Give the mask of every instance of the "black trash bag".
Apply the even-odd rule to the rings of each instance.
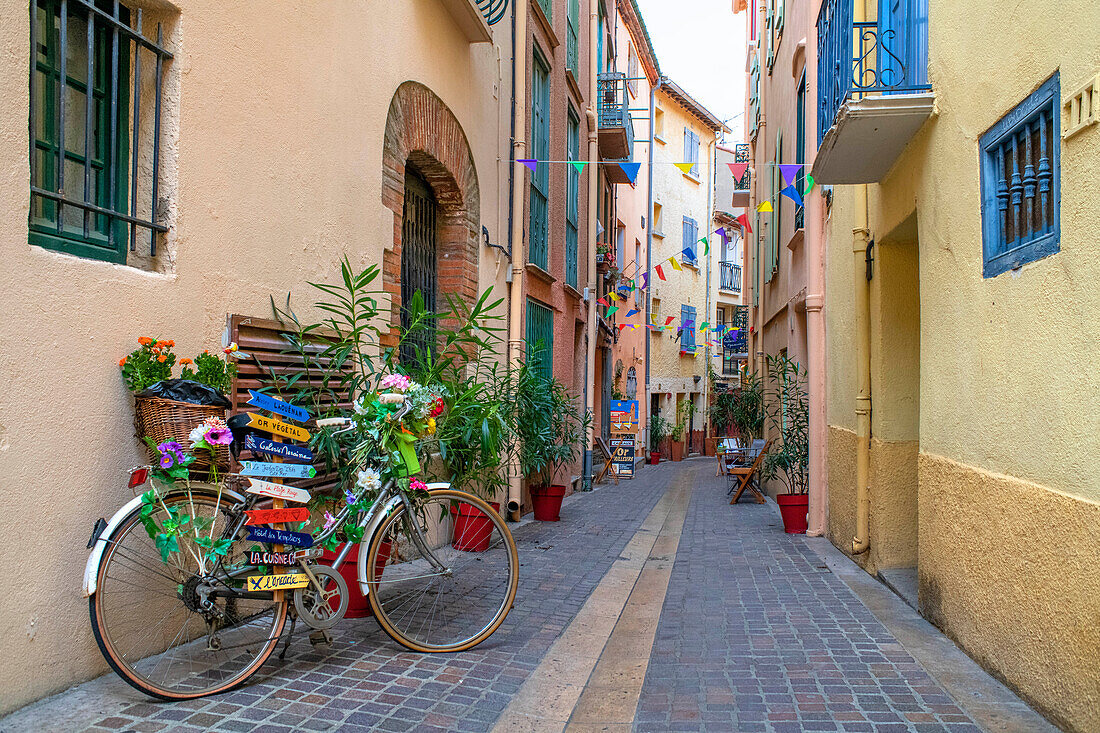
[[[176,379],[168,379],[156,383],[141,392],[135,393],[140,397],[155,397],[193,404],[222,407],[227,408],[231,407],[231,402],[219,391],[211,387],[192,380]]]

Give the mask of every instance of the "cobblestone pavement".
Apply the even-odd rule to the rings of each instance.
[[[709,481],[701,473],[687,514],[635,720],[637,731],[728,731],[790,733],[805,731],[846,731],[979,733],[978,728],[806,543],[804,536],[784,534],[776,508],[744,501],[732,507],[712,476]]]
[[[626,712],[609,725],[578,715],[591,695],[569,703],[551,719],[533,716],[521,730],[792,732],[799,731],[976,732],[980,729],[801,537],[784,535],[775,507],[743,503],[730,507],[710,460],[646,467],[636,478],[567,499],[560,523],[528,523],[514,530],[523,567],[515,608],[493,638],[473,650],[454,655],[424,655],[403,651],[369,619],[341,623],[332,647],[311,647],[304,634],[294,639],[285,662],[273,657],[243,689],[214,698],[180,703],[154,703],[109,674],[0,719],[0,731],[226,731],[280,733],[299,731],[488,731],[495,723],[519,732],[502,716],[526,681],[555,668],[547,651],[571,624],[576,628],[585,602],[602,595],[633,546],[654,546],[646,566],[665,567],[664,580],[649,589],[657,594],[648,633],[655,632],[647,666],[644,647]],[[607,680],[615,681],[614,639],[635,636],[630,603],[610,616],[608,635],[591,641]],[[665,526],[669,546],[642,523],[673,484],[682,487],[671,499],[691,495],[686,511],[671,512]],[[650,570],[643,569],[632,596],[638,598]]]

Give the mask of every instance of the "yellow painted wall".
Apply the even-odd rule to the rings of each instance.
[[[170,254],[160,273],[80,259],[28,245],[28,108],[29,8],[27,1],[0,4],[0,88],[4,89],[5,114],[0,118],[0,289],[4,294],[0,321],[0,530],[3,564],[20,569],[27,582],[0,598],[5,631],[0,637],[0,713],[107,670],[93,640],[81,587],[86,542],[96,517],[109,516],[131,496],[124,483],[126,469],[146,460],[133,435],[131,402],[116,365],[142,333],[175,340],[181,356],[219,347],[227,313],[269,315],[269,294],[309,297],[304,282],[332,277],[344,252],[358,266],[379,262],[382,247],[393,241],[393,215],[381,202],[383,132],[390,100],[400,83],[412,79],[430,87],[455,113],[472,146],[481,192],[481,220],[495,243],[506,239],[508,134],[508,65],[498,58],[511,45],[507,22],[495,27],[501,46],[468,44],[440,3],[411,0],[381,4],[341,0],[330,2],[226,3],[182,0],[168,41],[178,56],[166,69],[166,103],[165,160],[177,171],[170,185],[176,217],[168,244]],[[481,283],[504,295],[504,264],[493,250],[480,251]]]
[[[921,608],[977,659],[1070,731],[1096,731],[1100,686],[1094,666],[1100,650],[1095,634],[1097,565],[1096,504],[1100,496],[1100,413],[1094,408],[1100,388],[1100,331],[1095,324],[1100,307],[1100,260],[1095,241],[1095,213],[1100,203],[1100,126],[1061,142],[1061,252],[990,279],[982,278],[978,137],[1057,70],[1061,75],[1062,99],[1100,71],[1100,45],[1091,29],[1100,26],[1100,5],[1064,0],[1039,9],[949,0],[930,2],[929,76],[936,95],[937,113],[915,136],[889,174],[869,191],[870,230],[880,244],[916,229],[919,279],[919,413],[913,422],[912,372],[891,373],[890,350],[912,348],[879,335],[872,343],[873,401],[871,568],[892,560],[880,557],[908,545],[912,516],[879,523],[887,498],[875,490],[878,441],[909,441],[915,428],[919,437],[919,560]],[[853,186],[837,186],[830,215],[828,273],[830,535],[840,548],[849,549],[855,509],[848,468],[854,460],[854,442],[842,439],[854,426],[855,367],[853,230]],[[891,254],[886,246],[877,249],[872,322],[879,330],[906,319],[899,308],[909,295],[891,276]]]

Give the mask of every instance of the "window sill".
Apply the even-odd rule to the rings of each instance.
[[[567,83],[574,95],[574,99],[579,104],[583,103],[584,95],[581,90],[573,69],[567,69],[566,77]]]
[[[701,179],[695,175],[688,173],[682,173],[682,176],[697,185],[701,185]]]
[[[660,135],[656,134],[654,136],[654,140],[662,145],[666,145],[667,143],[666,139]]]
[[[547,271],[541,267],[533,263],[528,262],[525,268],[527,273],[539,280],[549,284],[557,283],[557,279]]]
[[[680,263],[683,266],[688,267],[697,272],[698,272],[699,268],[698,261],[693,262],[681,259]]]
[[[804,235],[805,231],[804,228],[797,228],[791,238],[786,244],[786,248],[793,252],[800,248],[804,242]]]
[[[563,283],[563,288],[567,295],[569,295],[578,301],[583,300],[583,294],[576,288],[572,286],[567,283]]]
[[[662,231],[653,230],[652,232],[652,236],[656,238],[663,239],[666,237],[665,233],[661,232]]]
[[[536,19],[546,36],[550,48],[553,49],[559,46],[560,42],[553,28],[551,20],[547,18],[540,2],[534,2],[530,4],[534,10],[534,14]]]

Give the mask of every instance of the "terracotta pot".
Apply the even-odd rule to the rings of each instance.
[[[463,504],[458,507],[450,507],[454,523],[452,544],[455,549],[468,552],[483,552],[488,549],[494,526],[491,519],[475,506],[468,504]],[[489,502],[493,509],[499,513],[500,507],[499,502]]]
[[[706,438],[704,442],[704,451],[706,456],[710,456],[712,457],[716,455],[716,449],[718,438]]]
[[[797,534],[803,534],[807,531],[808,523],[808,494],[787,494],[777,496],[776,500],[779,505],[786,533]]]
[[[671,441],[670,445],[671,453],[671,460],[675,462],[681,461],[683,460],[684,444],[682,441]]]
[[[532,499],[534,516],[535,520],[556,522],[560,520],[559,512],[566,490],[566,486],[556,486],[534,487],[530,490]]]
[[[344,562],[338,571],[344,579],[347,584],[349,592],[349,603],[345,618],[361,618],[373,615],[368,598],[362,594],[358,579],[358,561],[360,548],[364,546],[356,542],[352,547]],[[387,541],[381,544],[376,561],[375,573],[377,578],[381,577],[384,567],[390,556],[392,549],[392,544]],[[320,560],[320,564],[331,565],[339,553],[325,550]]]
[[[649,461],[650,465],[656,465],[660,463],[661,457],[661,453],[658,451],[651,451],[649,455]]]

